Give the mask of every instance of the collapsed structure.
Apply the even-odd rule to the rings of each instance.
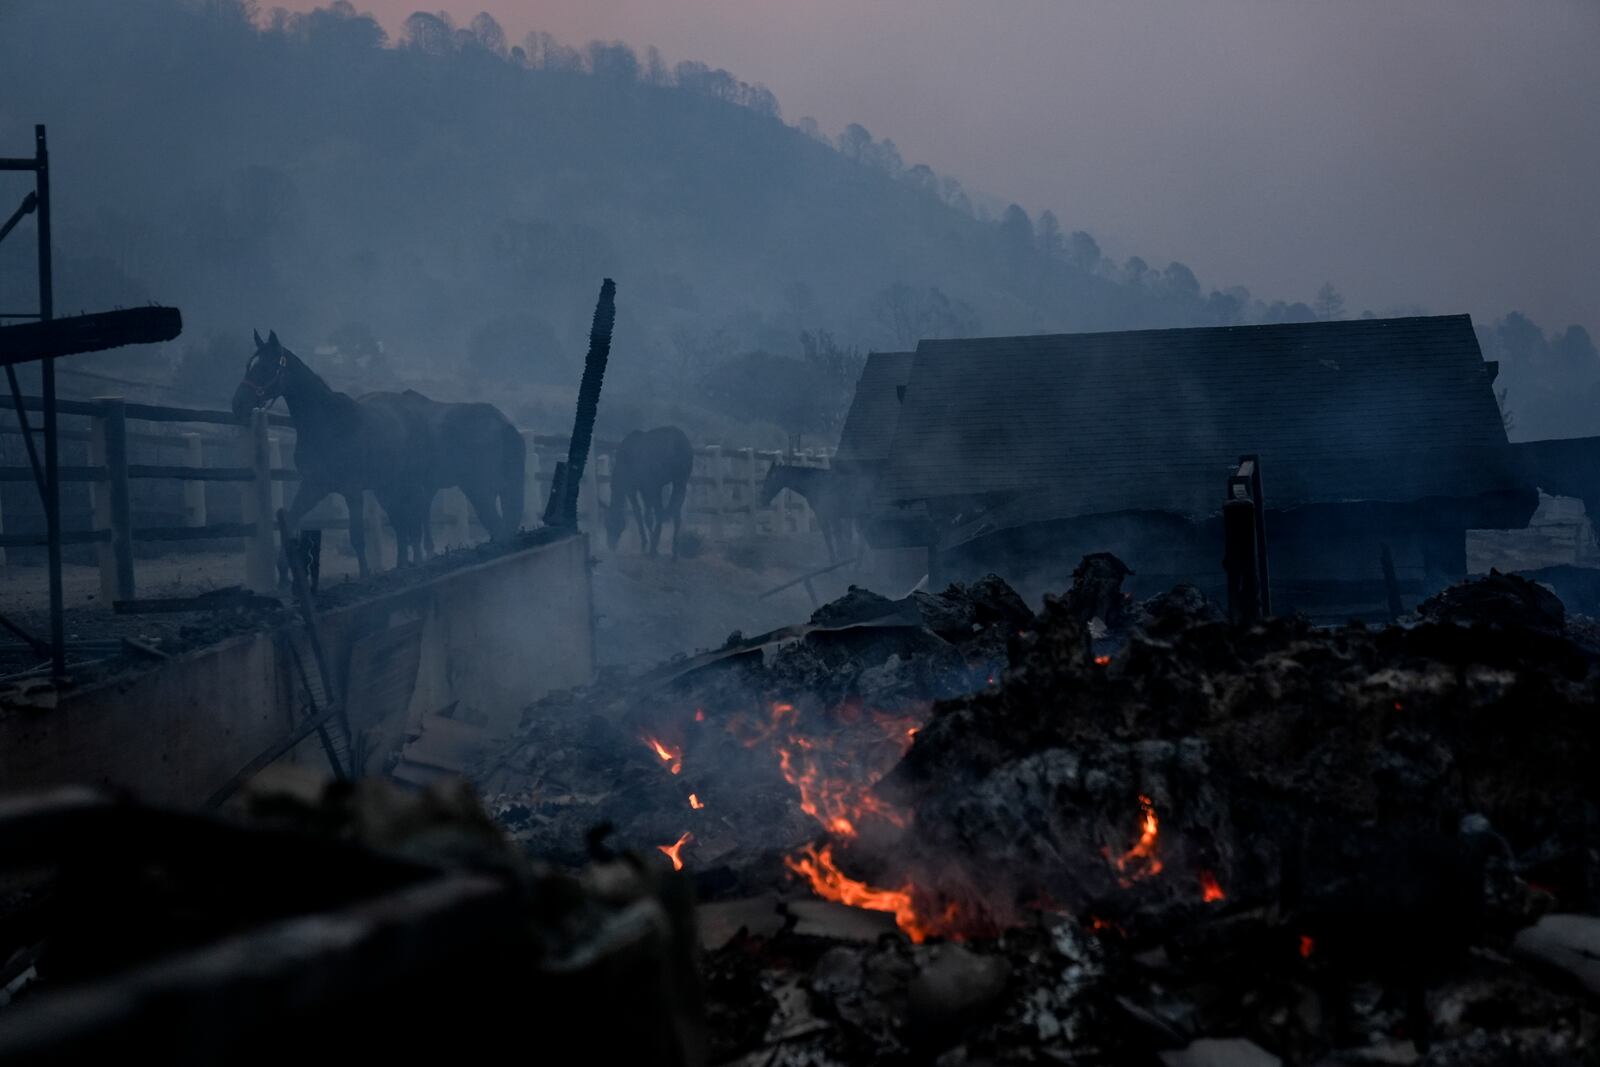
[[[1599,439],[1511,445],[1493,388],[1498,365],[1483,360],[1468,315],[921,342],[914,355],[882,354],[870,358],[840,442],[841,459],[857,462],[874,479],[865,529],[873,547],[925,547],[934,583],[996,571],[1030,592],[1061,588],[1082,554],[1112,548],[1134,569],[1138,589],[1152,593],[1181,580],[1219,591],[1222,486],[1241,456],[1258,456],[1265,483],[1275,602],[1281,612],[1384,602],[1380,559],[1389,551],[1401,591],[1412,601],[1466,575],[1465,534],[1470,529],[1522,529],[1538,505],[1538,489],[1600,502]]]

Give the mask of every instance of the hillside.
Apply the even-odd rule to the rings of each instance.
[[[1183,264],[1109,263],[1089,235],[1010,207],[992,219],[951,180],[902,162],[892,144],[853,126],[831,143],[807,121],[786,124],[771,93],[695,63],[667,67],[620,44],[570,50],[538,34],[517,48],[486,18],[460,30],[430,16],[415,16],[398,42],[343,3],[309,16],[258,17],[239,0],[16,0],[0,18],[0,145],[26,146],[33,121],[49,123],[56,170],[59,306],[70,309],[159,299],[184,309],[190,358],[178,374],[206,392],[229,384],[252,327],[274,328],[305,355],[320,348],[355,378],[402,377],[467,392],[574,383],[596,287],[609,274],[621,284],[614,394],[639,419],[672,416],[672,406],[718,406],[703,387],[711,371],[752,350],[798,356],[802,332],[843,353],[910,345],[922,336],[1160,327],[1312,317],[1312,307],[1259,302],[1241,290],[1206,290]],[[25,241],[0,253],[0,283],[8,293],[32,291]],[[728,418],[781,420],[735,398],[719,408]],[[1331,288],[1317,311],[1339,313]]]

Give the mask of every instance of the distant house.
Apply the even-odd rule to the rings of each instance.
[[[1469,318],[1465,315],[1027,337],[923,341],[907,365],[886,354],[856,400],[871,425],[849,426],[851,448],[878,470],[867,529],[874,547],[925,546],[935,582],[996,570],[1033,591],[1061,587],[1082,553],[1111,549],[1133,567],[1141,593],[1185,579],[1214,589],[1222,582],[1220,512],[1226,478],[1242,454],[1261,457],[1275,607],[1382,600],[1380,556],[1389,547],[1405,592],[1415,595],[1466,573],[1465,531],[1525,527],[1538,502],[1533,480],[1508,440],[1492,386],[1498,365],[1483,361]],[[899,403],[887,404],[891,382]]]

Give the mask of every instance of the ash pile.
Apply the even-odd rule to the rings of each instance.
[[[1085,559],[1070,591],[1034,614],[998,579],[892,602],[858,590],[796,627],[531,707],[518,740],[485,762],[481,779],[500,820],[531,853],[576,864],[605,837],[685,871],[698,896],[711,1063],[1593,1064],[1600,990],[1600,777],[1600,630],[1536,584],[1498,573],[1448,589],[1396,626],[1322,629],[1292,618],[1236,627],[1190,587],[1135,605],[1119,589],[1127,568],[1105,555]]]

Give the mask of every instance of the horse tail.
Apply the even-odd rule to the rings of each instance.
[[[501,481],[499,493],[502,521],[502,535],[508,537],[516,533],[521,526],[524,515],[526,448],[520,432],[508,422],[503,428],[503,440],[500,477]]]

